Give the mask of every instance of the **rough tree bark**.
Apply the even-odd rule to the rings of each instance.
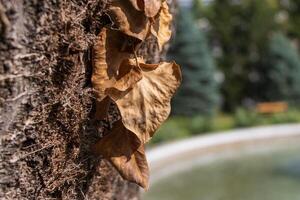
[[[95,41],[97,33],[109,22],[109,18],[103,13],[108,3],[104,0],[75,0],[71,1],[59,0],[0,0],[0,131],[0,199],[122,199],[139,199],[138,187],[123,180],[107,161],[93,155],[90,151],[90,145],[102,137],[103,131],[111,127],[110,121],[93,121],[94,107],[94,101],[90,79],[92,70],[91,61],[91,48]],[[140,54],[144,55],[149,62],[156,62],[161,59],[155,41],[151,38],[143,44]],[[113,106],[109,114],[112,119],[118,115]]]

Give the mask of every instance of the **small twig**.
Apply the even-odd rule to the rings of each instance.
[[[80,191],[84,199],[85,200],[87,199],[84,193],[80,187]]]
[[[20,74],[16,75],[12,74],[7,74],[9,75],[0,75],[0,81],[5,81],[6,80],[19,78],[26,77],[31,77],[31,75],[25,74]]]
[[[26,54],[18,54],[14,56],[15,61],[16,60],[19,59],[23,59],[29,57],[36,56],[36,57],[40,55],[41,54],[35,53],[28,53]]]
[[[11,161],[12,162],[16,162],[25,158],[32,155],[44,150],[48,148],[50,148],[54,146],[55,145],[52,144],[48,145],[39,149],[26,154],[20,157],[15,160]]]
[[[120,28],[116,28],[115,25],[114,20],[112,20],[111,16],[109,14],[105,13],[104,12],[105,16],[107,16],[108,17],[111,23],[109,27],[110,29],[118,31],[120,30]]]
[[[12,102],[17,100],[25,96],[29,95],[28,91],[27,91],[20,93],[20,94],[13,98],[5,100],[8,102]]]
[[[80,13],[75,16],[74,21],[79,19],[79,18],[85,14],[86,14],[87,6],[88,6],[87,4],[84,8],[80,8],[80,7],[77,9],[82,10]]]
[[[54,144],[50,144],[48,145],[43,147],[39,149],[26,154],[22,156],[22,158],[26,157],[41,151],[43,150],[54,146]]]
[[[1,2],[0,3],[0,22],[3,27],[2,32],[1,30],[2,35],[8,34],[7,33],[8,29],[9,30],[11,26],[10,22],[5,13],[5,9]]]
[[[25,147],[20,148],[23,150],[26,150],[34,147],[38,145],[37,144],[33,144]]]

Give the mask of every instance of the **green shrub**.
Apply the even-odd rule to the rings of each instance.
[[[232,115],[224,114],[220,113],[222,114],[220,114],[213,118],[212,123],[212,127],[211,131],[222,131],[232,129],[235,127],[235,120],[233,116]]]
[[[203,116],[189,117],[172,117],[167,120],[158,131],[155,136],[151,142],[151,144],[158,143],[186,138],[190,136],[195,135],[211,132],[222,131],[236,128],[241,127],[248,127],[255,126],[276,124],[287,123],[295,123],[300,122],[300,110],[295,108],[290,108],[290,110],[286,112],[271,115],[267,115],[259,114],[252,110],[240,108],[233,114],[226,114],[220,113],[213,117],[208,118]]]
[[[171,118],[167,121],[161,126],[151,141],[151,143],[159,143],[167,141],[170,141],[187,137],[191,135],[188,128],[187,127],[187,119],[183,118]]]
[[[256,112],[247,110],[246,109],[238,108],[234,115],[235,125],[237,127],[247,127],[252,126],[258,123],[260,123],[260,118],[258,114]]]
[[[272,124],[289,123],[293,123],[300,122],[300,113],[299,111],[291,110],[285,113],[281,113],[270,116],[269,115],[268,124]]]
[[[212,120],[212,118],[205,117],[201,116],[198,116],[191,118],[188,126],[189,132],[191,132],[193,135],[212,131],[213,127]]]

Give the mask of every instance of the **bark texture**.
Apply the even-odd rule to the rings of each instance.
[[[91,49],[101,28],[110,23],[109,17],[103,14],[108,3],[104,0],[76,0],[72,1],[58,0],[0,0],[0,143],[0,199],[99,199],[103,200],[110,199],[123,200],[139,198],[137,186],[123,180],[107,161],[93,155],[90,151],[90,145],[95,143],[102,136],[104,131],[110,129],[114,120],[118,118],[118,114],[112,105],[110,111],[110,121],[93,121],[94,111],[94,101],[90,79],[92,70]],[[162,58],[154,39],[149,38],[143,45],[143,49],[138,53],[145,56],[148,62],[156,62]]]

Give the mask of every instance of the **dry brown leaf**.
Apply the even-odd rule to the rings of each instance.
[[[115,123],[113,128],[110,133],[100,140],[94,147],[95,152],[102,155],[112,163],[114,167],[118,170],[122,177],[127,180],[138,184],[142,187],[147,189],[148,187],[149,171],[144,149],[144,144],[141,144],[134,134],[125,128],[121,120],[120,120]]]
[[[125,91],[131,88],[139,81],[143,78],[142,72],[138,66],[134,67],[121,67],[127,64],[127,59],[121,63],[118,75],[116,78],[116,81],[112,88],[114,88],[120,91]]]
[[[120,64],[124,59],[128,58],[132,55],[127,52],[123,52],[122,49],[124,45],[124,38],[121,33],[109,29],[103,28],[98,37],[97,43],[94,47],[93,52],[93,68],[92,81],[93,87],[96,92],[96,96],[99,101],[103,100],[105,97],[105,89],[110,87],[113,85],[115,77],[117,76]]]
[[[101,32],[99,33],[97,42],[93,50],[93,67],[92,82],[96,97],[98,102],[96,108],[96,115],[97,119],[103,119],[106,115],[110,102],[110,98],[106,98],[105,89],[109,88],[115,84],[116,78],[118,74],[119,67],[123,59],[129,58],[132,54],[124,51],[126,44],[127,38],[121,32],[115,31],[109,29],[103,28]]]
[[[163,3],[159,0],[115,0],[111,4],[108,10],[108,14],[119,31],[104,28],[99,35],[99,38],[94,48],[94,62],[92,78],[93,87],[96,92],[97,103],[96,104],[96,118],[101,119],[106,116],[109,106],[112,101],[116,104],[121,116],[121,120],[117,121],[108,135],[101,139],[94,147],[96,153],[101,154],[111,162],[120,173],[123,178],[136,183],[145,188],[148,187],[149,172],[144,150],[144,145],[150,139],[161,124],[168,116],[170,112],[170,102],[171,98],[180,84],[181,80],[181,74],[179,66],[174,63],[146,64],[140,59],[131,59],[136,43],[144,39],[148,36],[150,28],[150,23],[148,17],[153,17],[156,15],[157,22],[155,22],[151,28],[152,34],[156,36],[160,49],[169,40],[171,33],[169,26],[172,18],[168,10],[168,6],[166,2]],[[137,38],[129,41],[129,37]],[[159,15],[155,14],[159,11]]]
[[[157,39],[159,50],[162,50],[163,45],[170,40],[172,32],[171,29],[172,16],[169,11],[169,7],[166,1],[162,3],[161,9],[154,24],[151,27],[151,32]]]
[[[143,11],[144,9],[145,3],[144,5],[144,0],[129,0],[135,9],[139,11]]]
[[[162,0],[129,0],[135,9],[139,11],[144,11],[144,14],[148,17],[152,18],[152,17],[156,16],[160,9],[161,8]]]
[[[145,16],[144,12],[134,9],[136,8],[134,7],[139,8],[138,4],[136,2],[135,7],[129,1],[123,0],[117,0],[113,1],[108,9],[107,13],[110,17],[112,20],[114,27],[124,33],[132,37],[134,37],[142,41],[148,36],[150,29],[150,24],[149,19]],[[133,2],[135,1],[130,1]]]
[[[118,89],[114,87],[106,92],[116,104],[120,112],[124,126],[138,137],[142,143],[148,142],[158,128],[167,118],[170,112],[170,102],[171,98],[180,84],[181,80],[181,74],[179,66],[174,63],[166,63],[166,62],[154,65],[144,63],[139,61],[139,66],[136,65],[136,60],[132,59],[128,59],[121,64],[120,69],[124,68],[128,71],[133,71],[138,68],[141,70],[143,78],[130,88],[124,92],[118,91]],[[136,80],[138,79],[137,74],[130,73],[130,76]]]
[[[110,88],[106,89],[105,93],[115,102],[120,112],[122,119],[115,123],[109,134],[103,138],[95,145],[94,150],[96,153],[101,154],[111,162],[119,172],[124,179],[134,182],[147,189],[148,185],[149,172],[144,150],[144,144],[150,139],[161,124],[168,116],[170,112],[170,101],[181,81],[181,74],[179,66],[174,63],[146,64],[141,60],[129,59],[125,59],[120,66],[118,75],[115,84]]]
[[[162,5],[162,1],[160,0],[144,0],[144,11],[146,16],[148,17],[152,17],[156,16],[160,9]]]

